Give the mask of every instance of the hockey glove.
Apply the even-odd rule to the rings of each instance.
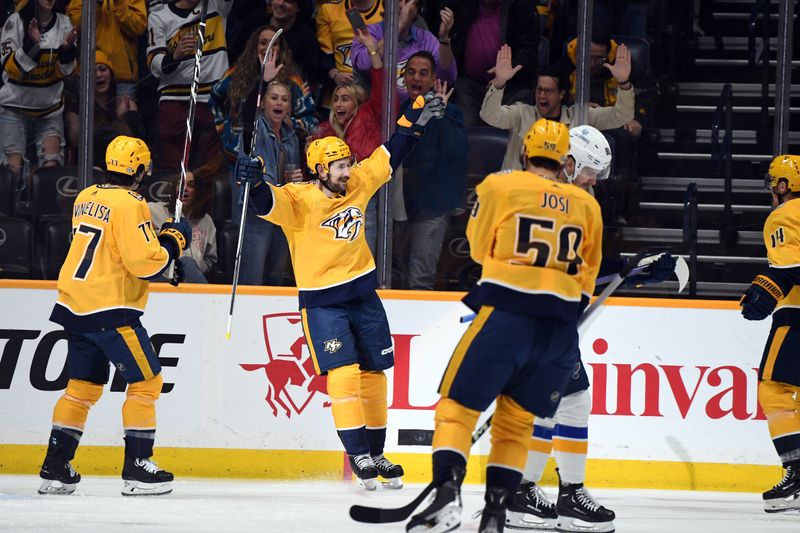
[[[162,225],[158,237],[160,244],[170,253],[170,259],[175,260],[179,257],[182,251],[188,248],[191,243],[192,232],[188,224],[183,220],[176,223],[169,219]]]
[[[764,275],[760,275],[755,278],[750,287],[746,290],[739,303],[742,308],[742,314],[745,319],[750,320],[762,320],[769,316],[773,311],[778,301],[784,297],[784,293],[781,289],[773,280]]]
[[[170,284],[177,287],[179,284],[184,282],[185,278],[185,273],[184,264],[180,257],[174,263],[174,273],[173,277],[170,281]]]
[[[424,95],[419,95],[410,107],[409,106],[397,122],[398,128],[398,132],[405,135],[419,137],[423,134],[425,125],[432,119],[438,119],[444,116],[446,104],[441,96],[436,96],[433,92],[429,92]]]
[[[263,162],[260,158],[256,157],[249,158],[245,156],[237,158],[235,169],[236,183],[241,186],[246,183],[250,183],[250,187],[254,188],[262,184],[264,180],[263,170],[264,168]]]
[[[649,265],[645,270],[638,274],[627,277],[623,285],[628,288],[634,287],[642,285],[660,283],[669,279],[674,272],[677,263],[677,259],[667,252],[662,255],[654,262]]]

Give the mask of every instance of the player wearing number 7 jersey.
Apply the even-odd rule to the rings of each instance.
[[[149,294],[149,280],[155,279],[190,245],[191,233],[186,222],[166,222],[157,236],[154,231],[149,210],[143,197],[134,192],[152,165],[149,149],[141,139],[119,136],[110,143],[106,152],[107,179],[105,184],[89,186],[77,196],[73,209],[73,239],[58,278],[58,298],[50,319],[64,327],[68,336],[67,366],[70,378],[64,393],[55,406],[47,452],[41,470],[40,494],[70,494],[81,479],[70,464],[78,446],[90,408],[100,397],[109,377],[109,362],[115,366],[128,384],[126,400],[122,407],[125,447],[122,495],[165,494],[171,492],[172,474],[158,468],[151,460],[156,425],[155,404],[163,384],[159,361],[147,334],[140,322]]]
[[[491,448],[486,473],[486,495],[479,532],[498,532],[504,529],[506,509],[521,480],[535,416],[544,418],[553,416],[579,357],[577,320],[594,289],[600,263],[603,227],[599,205],[590,194],[576,186],[553,181],[564,163],[569,146],[569,131],[564,124],[542,119],[534,123],[524,140],[523,171],[509,171],[492,174],[476,187],[477,199],[466,229],[472,258],[483,266],[482,277],[470,303],[479,309],[478,314],[459,342],[446,369],[439,390],[442,397],[436,409],[433,443],[433,481],[436,486],[436,497],[427,509],[412,518],[406,529],[410,532],[440,533],[458,528],[461,512],[460,485],[470,448],[470,437],[479,416],[496,399]]]

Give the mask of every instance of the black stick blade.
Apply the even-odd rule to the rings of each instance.
[[[432,483],[425,487],[421,493],[411,502],[403,507],[395,508],[381,508],[356,505],[351,506],[349,513],[351,518],[355,521],[365,523],[387,523],[400,522],[409,518],[414,511],[422,502],[425,498],[433,489]]]

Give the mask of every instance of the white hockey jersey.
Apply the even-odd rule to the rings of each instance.
[[[189,101],[194,65],[193,55],[185,58],[177,65],[171,61],[173,52],[184,33],[198,34],[201,6],[200,2],[187,16],[186,11],[176,8],[174,2],[152,6],[148,18],[148,39],[147,58],[150,69],[160,80],[158,91],[160,101],[167,100]],[[197,102],[207,102],[212,86],[221,79],[228,67],[225,31],[226,18],[232,7],[234,0],[208,0],[208,9],[206,21],[205,39],[197,90]]]
[[[35,57],[30,57],[23,49],[26,29],[18,12],[14,13],[7,20],[0,36],[0,60],[3,66],[3,85],[0,89],[0,105],[35,117],[44,116],[63,109],[63,78],[71,74],[77,68],[75,59],[65,65],[59,62],[57,52],[64,40],[65,36],[73,27],[65,14],[55,14],[47,28],[43,30],[38,53]]]

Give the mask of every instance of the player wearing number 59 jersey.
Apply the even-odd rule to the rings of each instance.
[[[569,133],[566,125],[541,118],[527,133],[522,154],[524,170],[492,174],[476,187],[477,199],[466,230],[473,260],[484,266],[478,290],[470,292],[470,305],[480,311],[457,345],[442,379],[439,391],[442,398],[436,409],[433,443],[433,479],[437,493],[429,508],[412,518],[406,530],[413,533],[437,533],[454,530],[461,520],[460,484],[471,446],[470,437],[480,413],[496,400],[496,409],[492,423],[492,445],[487,466],[485,503],[479,531],[488,533],[504,530],[506,510],[522,478],[535,416],[545,418],[553,416],[579,358],[577,326],[578,316],[593,291],[601,260],[602,222],[599,205],[590,194],[576,186],[553,181],[562,167],[569,148]]]
[[[56,403],[47,453],[41,469],[40,494],[70,494],[81,479],[70,465],[79,443],[90,408],[100,397],[109,377],[109,362],[115,366],[128,384],[127,397],[122,409],[125,444],[125,458],[122,473],[124,482],[123,495],[164,494],[171,491],[172,474],[158,468],[151,460],[155,431],[155,403],[163,387],[159,360],[140,321],[148,296],[149,279],[156,279],[190,243],[191,233],[186,223],[165,223],[158,235],[154,231],[148,207],[143,198],[134,191],[151,168],[151,156],[148,148],[141,139],[119,136],[110,143],[106,152],[107,182],[102,185],[90,186],[77,196],[73,209],[73,238],[58,280],[58,299],[50,318],[67,331],[69,380],[64,394]]]

